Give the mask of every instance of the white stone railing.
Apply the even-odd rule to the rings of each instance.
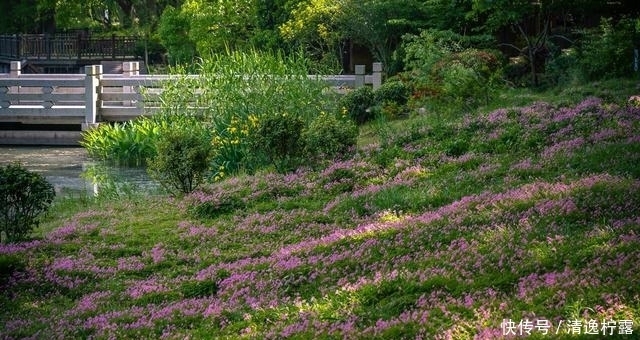
[[[158,108],[150,96],[160,93],[164,82],[173,77],[168,75],[139,75],[139,62],[124,62],[122,75],[103,74],[101,65],[85,66],[85,74],[21,74],[21,62],[12,62],[10,74],[0,74],[0,122],[10,122],[44,124],[81,124],[83,129],[103,121],[123,121],[133,119],[142,115],[152,115]],[[311,78],[325,81],[329,86],[354,88],[371,84],[375,90],[382,82],[382,63],[373,63],[373,74],[366,76],[364,65],[355,65],[356,75],[338,75],[308,76]],[[141,93],[142,88],[146,89],[146,95]]]

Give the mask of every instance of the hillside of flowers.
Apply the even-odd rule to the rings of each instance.
[[[399,129],[391,129],[381,142],[362,147],[350,158],[336,161],[318,169],[302,169],[286,175],[263,173],[234,177],[206,187],[182,199],[143,197],[96,204],[66,219],[42,237],[25,243],[0,245],[0,258],[5,264],[0,275],[0,339],[134,338],[173,339],[195,338],[252,339],[471,339],[601,337],[635,338],[640,332],[640,109],[630,104],[615,104],[588,97],[577,105],[561,107],[541,102],[443,121],[426,116],[409,120]]]

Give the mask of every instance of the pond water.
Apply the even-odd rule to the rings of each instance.
[[[17,161],[28,169],[42,174],[54,187],[57,193],[85,193],[96,194],[101,190],[119,190],[126,189],[130,190],[151,189],[157,187],[148,177],[144,168],[119,167],[106,165],[89,158],[85,149],[78,147],[53,147],[39,146],[35,147],[11,146],[0,146],[0,167]]]

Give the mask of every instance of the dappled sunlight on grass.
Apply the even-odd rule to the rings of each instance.
[[[209,185],[182,199],[132,197],[118,201],[83,202],[70,213],[48,217],[40,235],[32,241],[0,246],[0,265],[8,270],[0,275],[0,302],[10,307],[0,313],[0,332],[16,339],[47,333],[54,337],[219,338],[366,338],[485,339],[502,338],[502,320],[547,320],[557,326],[560,321],[631,320],[635,334],[640,324],[640,178],[634,163],[618,159],[611,153],[623,148],[631,159],[638,159],[639,111],[635,108],[615,106],[591,98],[567,108],[538,103],[427,125],[423,117],[402,122],[384,146],[363,147],[353,159],[333,162],[322,169],[302,169],[290,174],[263,173],[235,177]],[[569,337],[566,327],[558,333]]]

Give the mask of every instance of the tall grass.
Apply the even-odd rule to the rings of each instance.
[[[330,97],[323,94],[326,84],[308,78],[310,65],[307,59],[297,54],[287,55],[276,53],[227,51],[221,54],[213,54],[201,59],[197,67],[199,77],[192,77],[185,73],[183,69],[176,69],[179,76],[175,82],[167,83],[161,96],[163,111],[178,114],[187,114],[198,118],[212,132],[212,141],[217,154],[213,161],[214,177],[223,177],[228,173],[236,173],[241,170],[252,172],[264,164],[265,160],[254,158],[250,145],[250,138],[263,117],[284,113],[297,116],[308,122],[322,111],[330,108],[332,102]]]
[[[156,142],[161,135],[172,129],[185,129],[190,130],[197,122],[191,117],[187,115],[173,115],[163,112],[153,117],[143,117],[122,123],[101,124],[96,128],[86,131],[80,144],[86,148],[91,157],[124,166],[142,166],[146,164],[147,160],[156,155]]]
[[[122,124],[104,124],[85,133],[82,143],[92,157],[127,165],[144,165],[146,160],[155,155],[158,136],[168,129],[192,129],[196,124],[206,128],[210,133],[216,156],[212,162],[213,178],[221,178],[230,173],[236,173],[241,170],[252,172],[265,164],[265,160],[255,158],[249,145],[251,137],[262,118],[271,115],[286,113],[300,117],[307,122],[324,110],[331,110],[334,100],[323,92],[327,84],[309,78],[310,62],[299,54],[266,53],[254,51],[244,52],[227,52],[219,54],[212,54],[203,58],[194,66],[197,76],[188,73],[188,69],[178,67],[171,70],[175,77],[164,85],[160,97],[161,109],[159,114],[150,118],[143,118]]]
[[[119,165],[127,165],[138,166],[144,164],[146,158],[153,156],[155,153],[154,143],[160,132],[160,127],[154,120],[144,118],[134,121],[129,121],[124,123],[106,124],[101,124],[96,128],[86,131],[80,144],[87,149],[90,156],[99,159],[113,162]]]

